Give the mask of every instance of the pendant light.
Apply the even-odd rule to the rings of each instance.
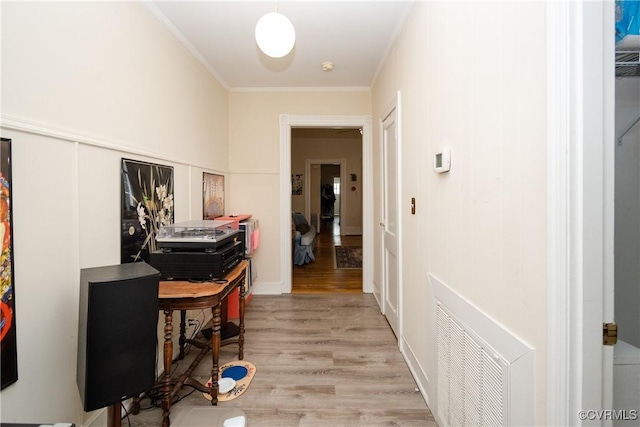
[[[276,12],[267,13],[258,20],[255,29],[255,38],[258,45],[262,52],[271,57],[276,58],[281,58],[288,54],[292,49],[295,43],[295,30],[289,19],[277,11],[276,5]]]

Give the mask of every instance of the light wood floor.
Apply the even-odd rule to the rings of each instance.
[[[246,414],[249,427],[326,426],[437,426],[398,349],[396,340],[372,294],[356,294],[310,295],[293,294],[273,296],[255,295],[247,306],[246,323],[245,359],[256,365],[256,374],[246,393],[235,400],[218,403],[222,408],[239,408]],[[138,415],[129,416],[130,425],[140,427],[159,426],[162,417],[160,408],[145,409]],[[210,406],[209,402],[197,391],[172,406],[173,419],[179,410],[192,406]],[[210,358],[206,356],[195,371],[195,375],[205,382],[210,376]],[[237,359],[237,345],[222,347],[220,362],[225,363]],[[189,365],[190,360],[183,360],[176,369],[180,372]],[[149,401],[143,398],[142,407],[149,406]],[[180,391],[183,395],[192,390],[188,387]],[[126,417],[122,426],[128,426]],[[194,350],[186,358],[193,357]]]
[[[315,261],[309,263],[302,266],[293,265],[292,274],[292,293],[362,293],[362,269],[335,269],[334,250],[335,245],[354,246],[362,246],[362,236],[341,236],[339,222],[337,217],[334,222],[322,222],[321,231],[317,236],[314,249]]]

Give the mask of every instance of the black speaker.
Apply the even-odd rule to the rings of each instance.
[[[80,289],[77,373],[77,383],[85,411],[90,411],[112,405],[152,388],[156,377],[156,360],[159,272],[144,262],[137,262],[128,264],[82,269],[80,275]]]

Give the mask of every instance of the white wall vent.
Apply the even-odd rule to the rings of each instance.
[[[453,319],[442,306],[437,306],[437,336],[438,396],[438,412],[445,425],[454,426],[493,426],[506,425],[508,408],[505,401],[508,371],[508,363],[496,354],[484,343]]]
[[[429,275],[436,303],[435,312],[435,336],[437,377],[436,386],[436,419],[441,426],[489,426],[534,425],[534,411],[533,350],[433,276]]]

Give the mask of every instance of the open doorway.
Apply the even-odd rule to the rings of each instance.
[[[291,171],[302,191],[292,192],[291,205],[296,218],[303,216],[316,232],[312,247],[306,250],[313,253],[313,259],[303,263],[294,256],[291,279],[293,293],[361,293],[363,289],[363,272],[362,268],[363,198],[357,179],[362,177],[362,136],[360,128],[328,128],[291,128]],[[294,253],[301,247],[296,232],[292,228]]]
[[[346,168],[346,158],[339,161],[306,159],[307,167],[305,169],[310,171],[310,190],[305,204],[310,207],[310,211],[313,217],[317,211],[317,229],[318,233],[342,234],[340,230],[340,221],[341,189],[335,186],[336,179],[340,183],[341,177]]]
[[[615,322],[617,323],[618,341],[614,348],[613,377],[613,410],[622,411],[640,407],[640,310],[640,268],[638,262],[640,255],[640,194],[640,98],[640,70],[638,56],[640,49],[640,27],[630,24],[640,19],[640,8],[630,2],[622,2],[617,5],[616,15],[615,94],[615,158],[614,281],[614,296]],[[613,425],[638,425],[637,414],[633,420],[615,420]]]
[[[281,161],[280,166],[280,204],[281,208],[280,219],[281,246],[280,259],[281,263],[282,293],[291,293],[292,289],[291,275],[292,271],[291,255],[292,251],[291,226],[292,204],[291,196],[293,172],[291,161],[291,148],[292,130],[296,128],[358,128],[362,130],[362,138],[361,142],[362,152],[361,164],[362,168],[362,176],[354,176],[354,185],[349,185],[350,191],[360,191],[362,195],[362,293],[373,293],[373,257],[374,229],[373,220],[374,216],[373,207],[373,157],[371,116],[323,116],[314,115],[306,116],[282,114],[279,116]],[[341,212],[348,211],[342,203]],[[344,214],[341,218],[344,227]],[[343,192],[345,186],[343,180]]]

